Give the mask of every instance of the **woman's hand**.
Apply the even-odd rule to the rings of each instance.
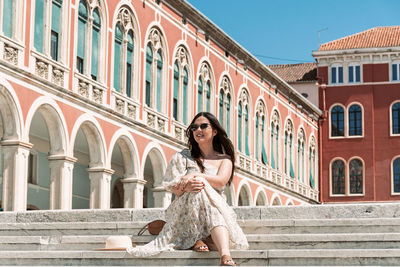
[[[179,190],[184,191],[189,180],[195,177],[194,176],[193,174],[188,174],[184,176],[180,179],[180,181],[176,184],[175,188]]]
[[[204,189],[204,185],[205,186],[203,182],[196,178],[189,179],[184,190],[187,192],[196,193],[197,193]]]

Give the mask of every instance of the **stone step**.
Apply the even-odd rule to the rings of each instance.
[[[264,220],[239,220],[238,222],[246,234],[280,234],[335,233],[386,233],[399,232],[400,226],[400,218],[361,218],[359,219],[352,218],[348,219],[286,219]],[[0,229],[0,236],[13,236],[24,235],[45,236],[49,235],[53,236],[60,235],[134,235],[148,222],[43,222],[41,223],[3,223]]]
[[[165,252],[158,255],[146,258],[140,258],[134,257],[122,251],[0,251],[0,265],[43,266],[49,265],[56,266],[72,265],[75,266],[102,266],[106,265],[115,266],[168,266],[219,265],[219,254],[215,252],[203,253],[198,253],[191,251],[179,251]],[[232,251],[232,256],[239,265],[244,266],[266,266],[273,265],[277,266],[288,265],[302,265],[306,266],[315,265],[340,265],[344,266],[357,265],[376,265],[395,266],[399,264],[400,254],[400,249],[337,249],[293,250],[276,249],[268,250]]]
[[[348,233],[344,234],[265,234],[261,235],[257,234],[253,234],[247,235],[248,241],[252,250],[276,249],[340,249],[362,248],[369,249],[400,248],[400,233]],[[108,235],[91,235],[87,236],[3,236],[0,240],[0,250],[51,250],[93,250],[103,248]],[[150,242],[155,236],[132,236],[132,241],[136,244],[140,245]]]

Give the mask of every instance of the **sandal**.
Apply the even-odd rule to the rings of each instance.
[[[197,252],[208,252],[209,250],[208,246],[201,240],[197,240],[195,244],[192,249]]]
[[[220,266],[236,266],[236,264],[233,260],[231,256],[226,255],[222,255],[221,258],[220,262]]]

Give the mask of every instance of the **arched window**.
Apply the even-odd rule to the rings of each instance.
[[[162,102],[163,94],[164,66],[163,45],[162,36],[160,32],[155,27],[150,31],[149,38],[146,50],[146,89],[145,102],[148,107],[155,109],[159,112],[162,112],[163,107]]]
[[[309,156],[309,178],[310,186],[311,188],[315,188],[316,184],[315,183],[315,173],[316,169],[315,160],[316,154],[315,156],[316,147],[316,143],[314,138],[312,138],[310,143]]]
[[[292,120],[288,120],[285,127],[285,131],[284,136],[285,134],[284,145],[284,173],[290,175],[290,177],[294,178],[295,176],[293,164],[293,125],[291,121]]]
[[[257,105],[256,112],[255,138],[255,159],[265,164],[269,163],[268,162],[266,146],[265,142],[266,138],[265,132],[266,133],[267,132],[265,128],[266,124],[265,120],[266,118],[266,108],[263,102],[259,101]]]
[[[131,11],[126,7],[122,7],[118,14],[115,27],[114,38],[114,89],[118,92],[122,93],[128,97],[132,97],[133,84],[135,80],[134,76],[134,72],[135,42],[135,28],[134,17]]]
[[[400,134],[400,102],[398,102],[394,104],[393,103],[391,112],[392,122],[392,134]]]
[[[304,146],[305,142],[306,142],[305,138],[305,134],[303,130],[304,129],[301,129],[298,136],[298,150],[297,148],[298,155],[297,170],[298,180],[304,181],[305,158],[304,153],[305,155]]]
[[[93,80],[97,80],[98,75],[99,71],[99,57],[101,29],[101,20],[98,8],[95,8],[93,12],[93,20],[92,41],[92,59],[91,57],[92,62],[91,67],[91,76]]]
[[[352,159],[350,162],[349,166],[350,182],[350,194],[362,194],[363,192],[363,164],[361,160],[357,159]]]
[[[229,137],[230,135],[230,130],[231,132],[230,125],[231,125],[230,121],[232,117],[231,110],[231,98],[232,86],[230,81],[228,77],[224,76],[221,82],[220,87],[220,91],[219,98],[220,107],[219,116],[221,125],[224,127],[228,135]]]
[[[355,104],[351,105],[348,112],[349,112],[348,117],[349,115],[349,136],[361,136],[362,134],[362,112],[361,108],[358,104]]]
[[[338,105],[336,106],[334,106],[331,110],[331,136],[344,136],[344,108]]]
[[[59,59],[61,43],[60,41],[61,33],[62,14],[63,0],[54,0],[50,1],[40,0],[35,0],[35,14],[34,37],[34,47],[38,52],[50,55],[52,59],[58,61]],[[44,39],[49,35],[50,40]],[[6,3],[11,1],[5,1]],[[6,6],[10,6],[7,3]],[[48,7],[49,4],[52,7]]]
[[[187,111],[187,105],[189,100],[188,98],[189,88],[188,90],[189,82],[189,73],[188,68],[189,70],[188,59],[188,53],[184,47],[180,46],[178,49],[175,57],[177,58],[174,65],[174,80],[173,87],[174,85],[173,104],[173,116],[175,120],[182,122],[187,125],[189,115]]]
[[[205,62],[203,62],[200,68],[200,72],[198,80],[197,102],[197,111],[199,112],[204,111],[211,112],[211,101],[212,89],[211,82],[212,74],[210,66]]]
[[[334,195],[341,194],[339,195],[345,194],[345,163],[341,160],[336,160],[332,163],[331,167],[332,187],[332,194]]]
[[[243,152],[244,153],[248,156],[250,155],[249,146],[249,140],[248,136],[249,122],[248,118],[249,116],[248,112],[249,100],[249,95],[248,93],[244,88],[241,93],[239,99],[238,110],[238,143],[239,151]]]
[[[392,170],[393,176],[392,180],[393,182],[393,192],[396,193],[400,193],[400,157],[398,158],[396,158],[393,162]]]
[[[85,62],[85,51],[86,37],[88,18],[88,12],[87,8],[86,1],[82,0],[80,0],[79,4],[78,19],[78,30],[77,51],[77,69],[80,73],[84,74]]]
[[[274,111],[271,122],[271,167],[275,169],[279,169],[279,156],[278,158],[279,152],[279,119],[279,114],[275,111]]]

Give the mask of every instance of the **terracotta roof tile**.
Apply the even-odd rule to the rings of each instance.
[[[302,63],[298,64],[294,64],[272,65],[268,65],[269,68],[284,80],[287,82],[309,81],[313,81],[317,80],[317,67],[316,63]]]
[[[389,26],[385,27],[377,27],[358,33],[335,40],[321,45],[318,51],[338,50],[342,50],[360,48],[388,47],[400,46],[400,26]]]

